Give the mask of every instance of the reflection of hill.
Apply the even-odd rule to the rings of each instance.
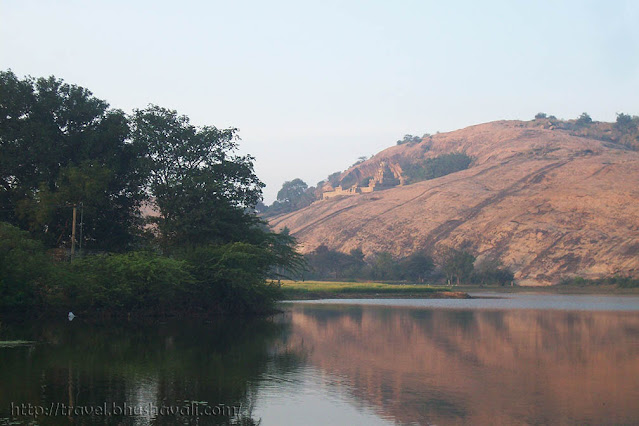
[[[348,378],[354,395],[377,407],[381,415],[391,417],[400,422],[492,424],[535,423],[539,424],[630,423],[639,419],[639,386],[636,381],[639,376],[639,317],[635,314],[592,312],[528,311],[464,311],[369,308],[349,308],[340,316],[327,316],[324,308],[297,306],[292,313],[294,339],[313,349],[308,354],[308,362],[332,374]]]

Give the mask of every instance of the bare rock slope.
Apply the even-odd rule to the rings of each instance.
[[[443,247],[469,247],[480,256],[496,257],[513,270],[519,284],[554,284],[564,276],[579,275],[590,279],[618,274],[636,276],[639,272],[639,153],[604,141],[575,135],[563,130],[552,129],[537,122],[499,121],[425,138],[421,143],[391,147],[343,174],[370,175],[382,160],[391,164],[403,164],[448,153],[462,152],[474,158],[470,168],[438,178],[376,192],[317,201],[306,208],[269,220],[274,229],[286,227],[300,240],[302,252],[310,252],[321,244],[345,252],[358,248],[369,254],[385,251],[402,257],[422,248],[435,253]]]

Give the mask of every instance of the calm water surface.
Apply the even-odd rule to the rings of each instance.
[[[214,322],[188,321],[159,324],[119,323],[97,324],[82,318],[58,323],[1,324],[0,333],[0,424],[224,424],[303,425],[345,424],[639,424],[639,297],[513,294],[500,299],[446,300],[350,300],[283,303],[284,313],[268,320]],[[61,407],[106,407],[110,411],[125,404],[138,410],[133,416],[60,415]],[[41,410],[58,408],[57,416],[24,416],[17,412],[21,403]],[[160,407],[182,412],[159,414]],[[198,406],[197,416],[183,408]],[[6,343],[15,340],[29,341],[21,344]],[[216,416],[200,413],[207,409]]]

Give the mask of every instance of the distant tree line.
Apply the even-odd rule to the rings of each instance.
[[[435,259],[424,251],[418,251],[408,256],[401,258],[396,258],[386,251],[367,256],[359,249],[353,249],[348,254],[329,249],[326,245],[321,245],[305,256],[308,266],[308,271],[303,274],[303,279],[332,280],[353,280],[402,281],[414,283],[440,283],[453,284],[506,285],[511,283],[514,279],[512,272],[503,266],[497,259],[484,259],[479,261],[468,250],[450,249],[443,250]]]
[[[188,117],[155,105],[126,114],[92,95],[89,90],[52,77],[19,79],[12,71],[0,72],[0,311],[92,310],[98,312],[180,313],[191,312],[256,312],[270,309],[279,289],[268,284],[265,278],[303,267],[302,258],[294,251],[294,240],[288,235],[272,233],[254,213],[263,185],[254,173],[252,156],[237,154],[238,142],[237,130],[192,125]],[[146,205],[153,213],[145,218],[140,209]],[[70,260],[70,247],[76,247],[75,256]]]
[[[535,120],[544,120],[548,122],[555,128],[567,130],[579,136],[583,136],[611,142],[632,150],[639,150],[639,116],[633,116],[623,113],[618,113],[615,121],[610,129],[609,124],[595,122],[588,113],[584,112],[580,116],[573,120],[561,120],[552,115],[541,112],[535,115]]]
[[[576,277],[566,277],[560,281],[560,285],[573,286],[615,286],[621,288],[635,288],[639,287],[639,279],[627,276],[615,276],[599,279],[586,279],[578,276]]]

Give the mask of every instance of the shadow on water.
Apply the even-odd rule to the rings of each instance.
[[[259,319],[247,320],[219,321],[209,324],[199,321],[152,324],[112,323],[89,324],[77,318],[74,322],[6,324],[0,329],[0,341],[33,341],[19,346],[0,348],[0,424],[7,424],[10,420],[31,421],[35,418],[29,414],[37,411],[52,410],[53,416],[38,415],[39,424],[201,424],[257,424],[259,420],[252,417],[253,398],[261,375],[270,363],[276,363],[280,369],[295,368],[297,356],[284,344],[288,327],[286,323]],[[63,415],[69,406],[93,408],[94,416],[75,413],[70,418]],[[110,412],[114,416],[105,416],[101,411]]]

